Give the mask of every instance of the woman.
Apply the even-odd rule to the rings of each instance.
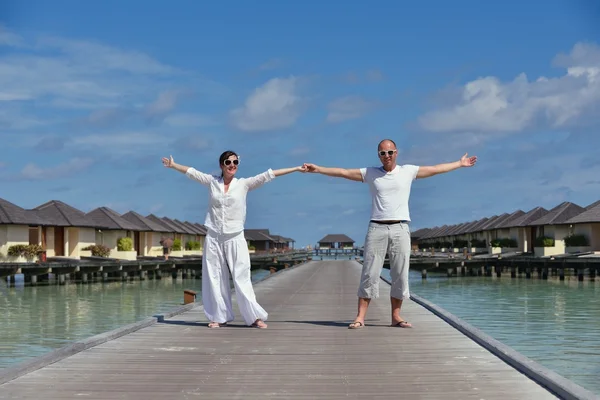
[[[163,165],[176,170],[197,181],[209,188],[209,207],[205,221],[207,232],[202,260],[202,298],[204,309],[210,328],[216,328],[234,320],[229,279],[231,272],[241,315],[247,325],[263,329],[268,327],[265,322],[268,316],[267,312],[257,303],[251,282],[250,257],[244,233],[244,225],[246,217],[246,200],[247,192],[257,188],[279,176],[298,171],[305,172],[305,166],[274,170],[270,169],[253,177],[247,178],[235,178],[239,162],[239,156],[234,151],[226,151],[219,157],[219,164],[222,172],[220,176],[209,175],[193,168],[175,163],[172,156],[162,159]]]

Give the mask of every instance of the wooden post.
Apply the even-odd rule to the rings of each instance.
[[[578,281],[583,281],[584,279],[584,270],[583,268],[579,268],[577,271],[578,277]]]
[[[496,268],[496,274],[497,278],[501,278],[502,271],[502,267],[497,265],[496,264],[495,270]]]
[[[30,283],[32,286],[36,286],[37,284],[37,276],[35,275],[31,275],[31,279]],[[593,269],[590,269],[590,273],[592,270]]]
[[[511,266],[511,278],[516,278],[517,272],[517,268],[513,266],[512,268]]]
[[[184,304],[189,304],[195,302],[197,292],[196,294],[196,292],[192,290],[187,289],[185,290],[184,291]]]
[[[543,280],[547,280],[548,278],[548,268],[544,267],[542,270],[542,278]]]
[[[81,276],[82,283],[88,283],[88,274],[86,273],[82,273]]]
[[[559,279],[560,281],[564,281],[565,279],[565,272],[564,268],[560,268],[559,271]]]
[[[422,279],[427,279],[427,271],[428,270],[424,269],[422,271]]]

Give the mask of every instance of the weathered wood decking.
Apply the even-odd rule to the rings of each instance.
[[[201,307],[84,351],[0,386],[0,399],[204,399],[290,398],[481,399],[549,399],[555,396],[487,351],[433,314],[412,301],[405,301],[403,316],[414,324],[414,329],[389,328],[389,285],[381,282],[382,297],[372,303],[365,328],[357,330],[346,329],[356,312],[356,292],[361,265],[353,261],[315,261],[280,273],[255,286],[257,297],[270,314],[268,330],[243,327],[240,317],[229,327],[207,329]]]

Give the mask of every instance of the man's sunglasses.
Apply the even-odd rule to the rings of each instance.
[[[378,152],[379,156],[383,156],[382,157],[386,155],[386,154],[390,156],[391,156],[397,151],[395,150],[390,150],[386,151],[380,151]]]
[[[227,159],[224,161],[224,165],[228,166],[233,162],[234,165],[238,165],[239,164],[239,160],[237,159],[232,160],[234,161]]]

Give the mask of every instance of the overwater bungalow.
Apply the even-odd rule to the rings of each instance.
[[[40,227],[41,245],[47,257],[62,257],[78,259],[83,255],[89,255],[92,253],[88,250],[84,250],[96,244],[96,234],[98,226],[93,219],[87,217],[85,213],[59,200],[51,200],[32,209],[44,219],[45,226]]]
[[[318,241],[319,249],[320,250],[337,249],[341,250],[346,249],[353,249],[354,247],[355,241],[346,235],[344,234],[328,234]]]
[[[245,238],[248,244],[248,247],[251,252],[269,252],[273,250],[275,242],[271,237],[268,229],[245,229],[244,232]]]
[[[586,207],[584,211],[568,219],[563,223],[568,234],[563,239],[566,253],[574,253],[596,251],[600,251],[600,200]]]
[[[549,210],[542,207],[536,207],[527,212],[519,210],[483,218],[480,220],[417,230],[412,233],[411,237],[418,242],[418,249],[455,252],[462,251],[459,245],[468,244],[469,252],[482,254],[513,253],[517,254],[526,253],[540,257],[550,257],[559,255],[592,252],[600,253],[600,201],[596,201],[585,208],[571,202],[564,202]]]
[[[145,232],[147,228],[136,224],[127,220],[115,211],[107,207],[99,207],[87,213],[86,216],[95,222],[93,223],[100,228],[96,232],[95,244],[102,245],[108,247],[111,251],[109,257],[119,259],[132,260],[136,260],[138,253],[135,249],[140,247],[139,244],[142,236],[140,233]]]
[[[4,199],[0,199],[0,262],[20,262],[31,261],[39,255],[26,253],[26,249],[29,245],[36,246],[40,246],[39,250],[46,246],[46,238],[43,227],[47,226],[47,222],[34,210],[26,210]]]
[[[138,256],[147,256],[154,257],[163,255],[162,246],[160,242],[162,238],[172,236],[172,231],[167,227],[158,223],[151,219],[145,217],[134,211],[130,211],[120,216],[130,222],[141,227],[145,228],[144,231],[134,231],[134,248],[136,251]]]
[[[582,213],[585,209],[579,205],[569,202],[563,202],[552,209],[539,219],[532,221],[528,224],[532,231],[534,254],[537,256],[551,256],[565,253],[565,237],[569,236],[569,230],[565,222],[570,219]]]

